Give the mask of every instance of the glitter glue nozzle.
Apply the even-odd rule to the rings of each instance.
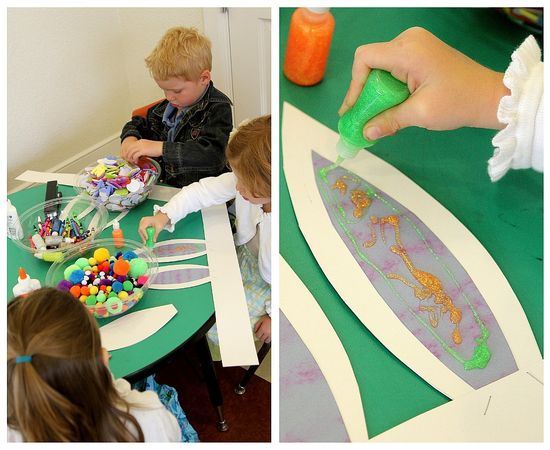
[[[336,148],[340,157],[346,159],[355,157],[360,149],[374,145],[378,140],[366,140],[363,135],[363,128],[369,120],[382,112],[399,104],[406,100],[410,95],[407,85],[396,79],[388,72],[378,69],[372,69],[360,95],[355,103],[339,120],[338,127],[340,138]]]

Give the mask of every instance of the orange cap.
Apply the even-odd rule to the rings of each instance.
[[[22,280],[27,278],[27,275],[24,269],[25,268],[20,267],[19,270],[19,278]]]

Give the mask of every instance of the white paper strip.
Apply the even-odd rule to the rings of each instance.
[[[177,314],[177,310],[172,304],[150,308],[127,314],[116,320],[115,320],[104,326],[100,327],[100,332],[102,344],[108,351],[115,350],[133,345],[146,339],[154,334],[170,321],[172,317]]]
[[[351,254],[331,223],[316,185],[311,156],[312,148],[327,159],[335,161],[338,134],[324,126],[285,102],[283,109],[282,138],[284,169],[290,193],[300,228],[321,267],[341,297],[356,315],[390,351],[433,386],[452,399],[473,391],[472,387],[451,371],[412,335],[379,295]],[[464,267],[487,302],[499,324],[520,369],[528,370],[542,380],[542,360],[531,329],[519,302],[503,274],[486,250],[469,231],[448,211],[417,185],[393,167],[367,151],[361,151],[354,159],[345,161],[342,166],[378,187],[391,197],[404,205],[432,230]]]
[[[211,280],[222,363],[223,367],[257,365],[258,361],[239,267],[235,248],[225,204],[202,209],[205,238],[208,249],[208,262]]]
[[[70,186],[74,186],[75,182],[76,174],[64,173],[41,172],[28,170],[16,177],[16,180],[34,183],[46,183],[51,180],[57,180],[59,184]],[[154,200],[167,201],[175,195],[180,189],[167,186],[161,186],[155,185],[151,191],[148,198]]]
[[[409,420],[373,438],[371,441],[392,442],[543,442],[543,384],[529,373],[522,371],[513,374]]]
[[[301,338],[318,365],[329,386],[338,407],[351,442],[360,442],[368,440],[367,426],[365,420],[358,384],[345,350],[330,323],[309,291],[282,257],[280,257],[280,308]]]
[[[149,287],[151,289],[159,289],[163,290],[188,288],[206,283],[211,282],[210,276],[206,276],[201,278],[185,282],[171,283],[160,283],[156,280],[160,273],[168,272],[172,272],[176,271],[182,273],[195,269],[202,269],[206,273],[208,273],[208,266],[187,264],[180,265],[172,265],[159,267]]]
[[[206,254],[206,241],[199,239],[170,239],[172,240],[161,241],[157,241],[152,249],[159,263],[164,262],[172,262],[190,259]],[[162,256],[165,250],[164,247],[172,247],[170,246],[176,247],[181,246],[181,253],[172,255]],[[184,248],[187,246],[191,246],[194,244],[200,244],[199,247],[204,246],[204,250],[200,250],[192,253],[185,253],[188,249]],[[136,254],[141,254],[138,250]]]

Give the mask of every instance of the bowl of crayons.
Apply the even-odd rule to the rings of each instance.
[[[108,156],[98,160],[96,165],[86,167],[76,175],[75,188],[79,194],[88,195],[101,204],[109,211],[121,211],[131,209],[137,206],[147,199],[153,187],[158,181],[161,170],[160,166],[155,160],[148,157],[143,157],[139,159],[137,164],[133,164],[119,157],[113,156]]]
[[[95,239],[107,224],[108,218],[108,212],[105,207],[98,203],[88,196],[75,196],[73,197],[62,197],[40,203],[22,213],[19,219],[23,231],[22,238],[12,240],[18,247],[33,253],[35,257],[51,263],[62,260],[67,252]]]
[[[98,318],[106,318],[123,314],[138,303],[144,296],[158,268],[158,263],[156,258],[149,249],[142,244],[131,240],[100,239],[88,243],[67,253],[62,261],[55,262],[50,268],[46,276],[45,284],[70,293],[74,297],[82,302],[91,314]]]

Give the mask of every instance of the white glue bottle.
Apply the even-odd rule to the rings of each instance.
[[[16,297],[22,295],[28,294],[30,292],[41,288],[41,285],[38,279],[31,279],[29,275],[25,271],[21,266],[19,272],[18,282],[13,288],[13,295]]]
[[[9,239],[19,240],[23,239],[24,235],[23,230],[20,223],[17,211],[14,205],[13,206],[11,202],[8,198],[7,213],[7,231]]]

